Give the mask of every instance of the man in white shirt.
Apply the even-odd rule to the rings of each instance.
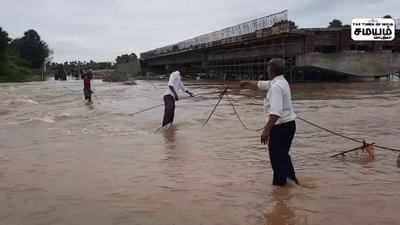
[[[175,101],[179,101],[179,97],[176,91],[180,90],[187,93],[188,94],[192,97],[194,96],[193,95],[190,91],[186,90],[182,81],[181,80],[180,72],[178,70],[176,71],[171,73],[169,78],[168,87],[163,96],[165,109],[162,123],[162,127],[164,127],[168,125],[168,124],[172,124],[174,119],[175,105]]]
[[[278,58],[270,60],[268,64],[268,81],[241,81],[240,86],[244,88],[263,91],[265,93],[264,104],[264,109],[267,121],[261,136],[261,143],[265,145],[268,144],[268,148],[273,172],[273,185],[282,186],[286,184],[288,178],[292,180],[297,184],[299,183],[296,177],[294,168],[289,153],[290,147],[295,134],[296,128],[295,120],[296,118],[292,104],[290,87],[283,74],[285,67],[285,60]]]

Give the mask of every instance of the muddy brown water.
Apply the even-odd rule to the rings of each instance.
[[[158,224],[162,225],[195,224],[305,224],[355,224],[400,224],[400,170],[397,165],[397,153],[378,150],[376,161],[369,161],[365,153],[352,153],[343,158],[331,159],[330,155],[359,145],[309,126],[301,121],[297,120],[297,132],[291,152],[302,187],[291,186],[277,189],[271,185],[272,173],[265,147],[259,144],[259,133],[243,130],[227,101],[223,100],[210,121],[203,129],[202,126],[223,87],[202,82],[186,82],[187,87],[196,93],[203,93],[199,97],[177,101],[175,126],[168,130],[154,131],[160,126],[163,107],[132,116],[134,112],[161,103],[166,81],[139,81],[137,86],[105,83],[96,80],[92,83],[96,94],[92,107],[83,104],[81,81],[23,83],[0,84],[0,225],[47,224]],[[302,117],[349,136],[392,147],[400,147],[400,82],[369,82],[365,83],[292,84],[295,111]],[[263,126],[262,98],[259,93],[235,90],[231,94],[244,121],[253,129]]]

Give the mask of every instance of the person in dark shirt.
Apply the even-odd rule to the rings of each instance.
[[[91,94],[92,96],[93,91],[91,89],[91,80],[93,77],[92,72],[90,71],[83,74],[84,88],[83,90],[85,99],[86,101],[87,99],[88,103],[92,103]]]

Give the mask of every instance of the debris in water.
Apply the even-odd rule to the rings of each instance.
[[[373,145],[371,144],[366,144],[365,141],[363,142],[364,146],[363,151],[366,151],[368,154],[370,159],[373,160],[375,159],[375,149]]]
[[[122,84],[126,85],[136,85],[138,84],[134,81],[127,81]]]
[[[375,159],[375,151],[374,144],[376,143],[370,143],[372,144],[367,143],[364,139],[363,144],[363,145],[359,147],[351,149],[351,150],[344,151],[342,152],[331,156],[332,158],[341,155],[341,156],[345,156],[346,153],[353,152],[358,150],[362,150],[363,152],[367,152],[369,156],[370,159],[373,160]]]

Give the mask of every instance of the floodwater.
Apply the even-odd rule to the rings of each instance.
[[[229,103],[223,100],[208,124],[202,127],[224,86],[209,82],[186,82],[187,87],[201,96],[177,101],[175,125],[168,130],[158,130],[163,112],[162,107],[138,114],[133,113],[161,103],[166,81],[139,81],[137,86],[106,83],[96,80],[92,84],[95,90],[94,104],[90,106],[83,103],[81,81],[54,81],[14,84],[0,84],[0,225],[91,224],[102,225],[123,224],[182,225],[289,224],[309,225],[314,224],[334,225],[341,224],[365,225],[370,224],[391,225],[400,224],[400,169],[397,164],[398,154],[377,149],[376,160],[370,161],[365,153],[349,153],[346,157],[330,158],[332,154],[351,149],[359,145],[317,129],[297,119],[297,131],[291,152],[301,187],[290,184],[284,188],[273,187],[271,166],[264,146],[260,144],[259,133],[245,130],[237,120]],[[362,83],[301,84],[292,85],[295,109],[299,116],[346,135],[395,148],[400,148],[400,82],[368,82]],[[231,95],[244,122],[254,130],[264,125],[261,93],[234,90]]]

